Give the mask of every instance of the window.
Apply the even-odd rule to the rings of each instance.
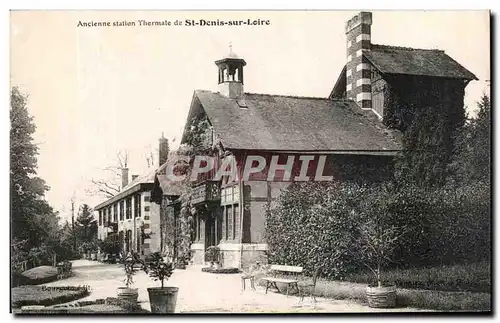
[[[234,216],[233,235],[233,239],[235,239],[239,237],[240,227],[240,214],[238,204],[236,204],[233,206]]]
[[[145,196],[144,199],[145,202],[150,202],[150,196]]]
[[[239,209],[240,195],[240,190],[239,185],[233,185],[221,189],[221,203],[224,209],[223,212],[222,237],[227,240],[237,239],[241,230],[240,227],[240,213]]]
[[[126,201],[126,219],[131,219],[132,217],[132,199],[130,196]]]
[[[119,205],[115,204],[113,206],[113,218],[115,222],[117,222],[118,216],[118,209],[117,211],[118,206]]]
[[[103,211],[99,210],[99,226],[102,226],[103,222],[103,219],[102,212]]]
[[[135,202],[135,207],[134,214],[135,212],[135,217],[141,217],[141,196],[142,195],[138,194],[134,196]]]
[[[116,222],[116,215],[112,213],[112,208],[110,205],[108,208],[108,216],[110,220],[110,222]]]
[[[233,239],[233,227],[234,229],[233,222],[233,209],[232,205],[227,205],[226,208],[226,221],[227,225],[226,234],[226,239],[229,240]]]
[[[119,211],[120,221],[123,221],[124,219],[124,201],[122,201],[124,200],[120,201],[120,209]]]
[[[239,203],[239,197],[240,199],[239,185],[236,185],[227,187],[221,189],[221,204]]]

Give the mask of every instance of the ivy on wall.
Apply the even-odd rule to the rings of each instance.
[[[400,130],[403,134],[403,152],[398,160],[396,175],[403,180],[429,186],[440,185],[444,183],[448,175],[447,166],[450,162],[453,152],[454,141],[458,131],[465,121],[465,111],[463,107],[464,90],[466,83],[462,80],[441,79],[426,77],[398,76],[386,76],[387,84],[384,95],[384,123],[387,127]]]

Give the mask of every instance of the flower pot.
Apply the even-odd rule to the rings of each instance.
[[[395,307],[396,303],[396,286],[390,286],[384,287],[368,286],[366,290],[367,299],[368,301],[368,305],[373,308],[391,308]]]
[[[133,304],[137,304],[138,294],[138,289],[136,288],[119,287],[117,290],[117,298],[125,302]]]
[[[151,313],[174,313],[175,311],[177,297],[178,291],[178,287],[162,287],[164,288],[158,287],[160,288],[148,288],[149,297],[151,309]]]

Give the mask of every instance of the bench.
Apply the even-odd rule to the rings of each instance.
[[[280,291],[278,287],[277,283],[287,284],[287,295],[288,297],[290,287],[294,287],[297,292],[299,291],[298,285],[298,279],[282,278],[277,277],[277,274],[292,273],[296,275],[303,273],[303,267],[296,266],[278,265],[270,265],[270,271],[274,273],[274,277],[265,277],[261,279],[266,281],[266,295],[269,288],[271,287],[275,288],[279,293]]]

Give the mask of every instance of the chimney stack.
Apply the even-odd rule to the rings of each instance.
[[[164,138],[164,134],[162,132],[162,136],[159,140],[159,165],[157,166],[161,166],[162,165],[167,161],[169,152],[169,146],[168,139]]]
[[[371,36],[372,12],[361,12],[346,22],[347,55],[346,74],[346,90],[347,98],[353,100],[363,109],[371,109],[371,66],[369,62],[362,54],[371,49]]]
[[[122,189],[126,186],[128,185],[128,179],[129,169],[127,168],[123,168],[121,169],[122,171],[122,175],[121,173],[122,181]]]

